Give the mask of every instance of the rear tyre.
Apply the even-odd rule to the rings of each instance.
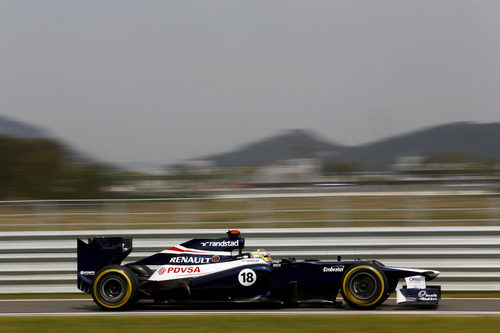
[[[127,267],[118,265],[109,265],[98,271],[94,280],[92,290],[92,295],[95,303],[102,308],[108,310],[124,310],[131,307],[135,304],[138,287],[138,283],[137,278],[133,272]]]
[[[350,307],[357,309],[372,309],[376,307],[386,300],[388,284],[385,274],[372,264],[366,263],[361,263],[354,266],[344,273],[341,286],[341,293],[344,300]]]

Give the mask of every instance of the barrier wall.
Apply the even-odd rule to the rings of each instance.
[[[441,270],[441,274],[438,280],[445,290],[500,290],[500,226],[485,226],[469,227],[402,227],[294,228],[242,229],[242,234],[246,239],[246,247],[248,251],[260,248],[268,249],[275,261],[285,257],[329,259],[336,260],[338,255],[345,259],[377,259],[388,265]],[[224,235],[225,229],[200,229],[156,230],[143,230],[54,231],[18,232],[0,232],[0,293],[77,292],[76,283],[76,239],[98,236],[114,235],[133,236],[134,251],[125,261],[133,261],[192,238],[218,238]]]

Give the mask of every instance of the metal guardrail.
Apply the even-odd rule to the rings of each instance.
[[[336,260],[337,254],[346,259],[378,259],[387,265],[441,270],[441,274],[438,279],[444,290],[500,290],[500,226],[483,226],[481,227],[379,227],[357,228],[298,228],[242,229],[242,234],[246,239],[246,249],[265,248],[270,251],[274,260],[287,257],[329,259]],[[133,261],[168,247],[196,237],[221,237],[225,229],[179,229],[177,230],[113,230],[79,231],[0,232],[0,293],[77,292],[76,283],[76,238],[111,235],[133,236],[134,251],[126,260]]]
[[[229,227],[234,228],[277,227],[328,227],[363,226],[400,226],[419,225],[423,227],[437,225],[447,226],[460,225],[493,225],[500,226],[500,196],[495,193],[479,194],[474,191],[443,191],[440,195],[426,191],[413,192],[372,192],[357,196],[350,192],[336,193],[302,193],[300,198],[288,193],[271,193],[255,195],[217,195],[195,198],[108,199],[48,200],[24,200],[0,201],[0,231],[23,230],[107,229],[124,228],[210,228]]]

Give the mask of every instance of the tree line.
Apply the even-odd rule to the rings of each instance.
[[[97,198],[103,196],[103,188],[111,184],[112,180],[112,173],[110,167],[97,163],[79,162],[62,144],[50,139],[31,139],[17,138],[1,135],[0,140],[0,200],[23,199],[66,198],[81,198],[88,197]]]

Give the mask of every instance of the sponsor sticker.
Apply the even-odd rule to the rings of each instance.
[[[84,270],[80,271],[80,275],[88,276],[92,276],[95,275],[95,271],[82,271]]]
[[[245,286],[249,286],[253,285],[256,281],[257,277],[256,272],[251,269],[248,268],[241,270],[238,275],[238,280],[241,285]]]
[[[220,257],[216,255],[215,254],[212,258],[212,262],[215,262],[213,263],[218,262],[220,261]]]
[[[429,293],[425,290],[420,290],[417,295],[418,295],[418,300],[421,301],[438,301],[438,295],[435,293]]]
[[[192,264],[205,264],[210,262],[210,258],[194,256],[175,256],[177,257],[172,257],[169,262],[169,263],[173,263]]]
[[[165,267],[161,267],[158,271],[159,276],[160,275],[162,275],[166,272],[166,268]]]
[[[405,278],[407,286],[410,289],[414,289],[412,288],[419,289],[423,289],[426,287],[425,278],[424,276],[418,275],[417,276],[413,276],[407,277]]]
[[[211,241],[201,242],[201,245],[204,247],[208,246],[213,247],[238,247],[239,245],[239,240],[224,240],[220,241]]]
[[[262,259],[258,258],[248,258],[246,259],[242,259],[241,262],[247,264],[260,263],[264,263],[266,262]]]
[[[167,272],[165,273],[169,274],[188,273],[200,273],[200,267],[194,266],[196,267],[189,266],[191,267],[168,267]]]
[[[337,266],[323,267],[323,272],[327,273],[342,272],[344,271],[344,266],[342,265],[335,265]]]

